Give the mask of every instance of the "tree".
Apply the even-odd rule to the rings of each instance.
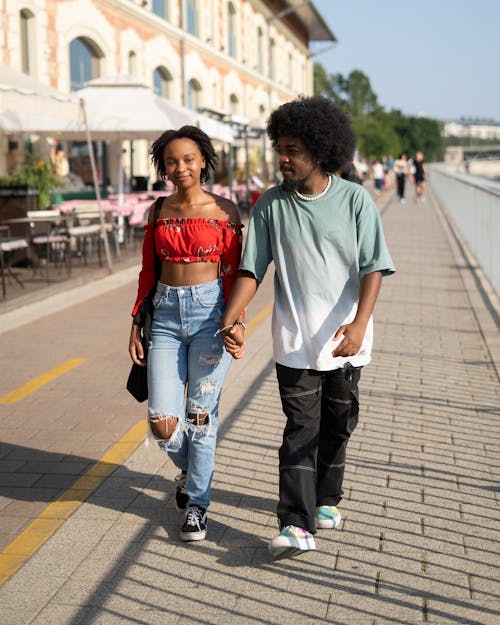
[[[314,63],[314,93],[320,95],[324,95],[332,99],[339,104],[354,118],[364,115],[374,114],[380,110],[377,100],[377,96],[373,91],[368,77],[361,70],[354,70],[346,77],[339,73],[335,74],[328,74],[320,64]]]
[[[387,124],[384,115],[378,116],[366,116],[357,118],[353,125],[357,138],[357,143],[360,154],[370,159],[375,159],[379,158],[383,155],[393,155],[398,154],[401,150],[401,142],[396,132]]]
[[[441,159],[443,154],[443,141],[441,133],[441,124],[438,120],[416,117],[405,117],[399,110],[394,110],[386,114],[388,123],[399,137],[401,141],[401,151],[406,153],[412,155],[419,150],[423,152],[427,161]]]
[[[376,95],[373,91],[369,79],[365,74],[359,70],[353,70],[346,79],[339,80],[339,85],[343,85],[347,100],[348,108],[353,118],[359,117],[365,115],[372,115],[380,111]]]
[[[377,96],[373,91],[368,77],[360,70],[353,70],[346,78],[340,74],[328,74],[321,64],[314,63],[314,94],[327,96],[337,103],[350,115],[358,140],[359,153],[368,158],[377,158],[385,154],[396,154],[403,151],[410,155],[419,150],[423,152],[427,161],[442,158],[443,148],[440,122],[433,119],[413,117],[405,117],[398,109],[387,112],[378,104]]]
[[[335,75],[328,74],[322,65],[318,63],[314,63],[313,68],[313,89],[315,95],[321,95],[330,98],[336,103],[342,105],[343,103],[335,88]]]

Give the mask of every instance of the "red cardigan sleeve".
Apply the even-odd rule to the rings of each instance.
[[[148,223],[145,227],[145,234],[142,249],[142,266],[138,280],[138,288],[136,301],[132,311],[132,316],[135,317],[141,304],[156,283],[155,258],[154,228],[152,223]]]
[[[220,265],[221,269],[221,276],[223,284],[224,297],[226,302],[228,301],[230,292],[235,279],[241,261],[242,245],[242,225],[228,222],[223,233],[223,248]]]

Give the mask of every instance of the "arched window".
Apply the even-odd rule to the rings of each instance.
[[[270,39],[269,52],[269,78],[274,81],[275,75],[275,43],[274,39]]]
[[[263,72],[264,62],[264,36],[263,31],[260,26],[257,31],[257,60],[256,69],[261,73]]]
[[[35,44],[35,23],[34,14],[27,9],[22,9],[19,14],[20,16],[20,36],[21,58],[21,68],[23,73],[28,74],[32,74],[34,70],[34,51],[36,47]]]
[[[100,59],[104,56],[99,49],[92,41],[83,37],[73,39],[70,44],[70,68],[71,90],[75,90],[81,88],[86,82],[100,76]]]
[[[237,115],[239,111],[239,100],[237,96],[234,93],[230,95],[230,110],[231,114],[233,114]]]
[[[128,73],[134,77],[137,73],[137,56],[135,52],[133,51],[129,51],[128,56]]]
[[[154,70],[153,75],[153,82],[154,92],[162,97],[167,98],[170,96],[170,88],[172,79],[171,75],[166,68],[159,66]]]
[[[191,79],[188,83],[187,88],[187,107],[193,110],[197,110],[200,106],[201,86],[199,82],[195,79]]]
[[[164,19],[168,19],[168,0],[152,0],[151,8],[153,13]]]
[[[196,0],[186,0],[186,23],[187,31],[193,35],[198,35],[197,3]]]
[[[228,47],[227,52],[230,57],[236,58],[237,49],[236,24],[236,11],[233,4],[230,2],[228,3],[227,22],[227,43]]]

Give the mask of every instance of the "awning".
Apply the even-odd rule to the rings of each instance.
[[[79,113],[79,109],[77,100],[22,73],[6,67],[0,67],[0,132],[8,134],[20,133],[31,134],[54,134],[77,122]]]

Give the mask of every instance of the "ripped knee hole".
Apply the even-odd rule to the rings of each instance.
[[[190,424],[197,426],[202,426],[208,424],[209,420],[209,414],[207,413],[188,413],[187,415],[187,419]]]
[[[178,417],[167,416],[163,415],[152,415],[149,420],[152,432],[156,437],[162,439],[166,440],[170,438],[174,432],[179,420]]]

